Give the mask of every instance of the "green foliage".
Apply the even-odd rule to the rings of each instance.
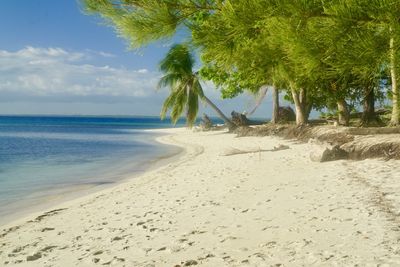
[[[365,91],[374,88],[379,101],[391,96],[388,89],[392,70],[398,71],[399,65],[391,66],[390,56],[393,51],[397,60],[400,55],[400,6],[397,0],[248,0],[244,1],[220,0],[82,0],[88,13],[100,15],[116,28],[118,33],[128,39],[131,47],[141,47],[152,42],[169,38],[174,35],[179,27],[186,27],[191,33],[191,45],[196,48],[203,64],[199,74],[203,78],[212,81],[221,91],[223,98],[232,98],[245,91],[256,92],[264,85],[273,85],[285,93],[288,100],[293,101],[293,93],[305,92],[303,102],[319,110],[328,109],[334,112],[338,101],[346,100],[351,108],[364,101]],[[162,115],[171,109],[171,115],[175,120],[188,106],[188,122],[191,122],[197,112],[198,98],[202,93],[197,77],[192,73],[194,58],[182,47],[177,46],[172,49],[161,63],[160,68],[165,74],[160,83],[160,87],[171,87],[171,94],[165,102]],[[394,46],[390,47],[391,40]]]
[[[213,1],[201,0],[183,0],[181,1],[173,0],[86,0],[81,0],[86,10],[89,14],[98,14],[116,29],[118,34],[128,40],[131,47],[136,48],[144,46],[152,42],[170,38],[175,34],[179,25],[184,24],[193,26],[206,15],[208,10],[213,10]]]
[[[171,48],[165,57],[160,63],[160,69],[165,75],[160,80],[158,86],[159,88],[168,87],[170,90],[170,94],[164,102],[161,112],[161,117],[163,120],[170,109],[171,111],[170,115],[173,123],[175,124],[186,108],[186,117],[188,126],[192,126],[196,119],[199,106],[198,99],[204,96],[201,86],[196,74],[193,71],[194,59],[187,44],[178,44],[171,47]]]

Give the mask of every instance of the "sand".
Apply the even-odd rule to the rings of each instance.
[[[184,129],[166,130],[169,134],[160,138],[161,142],[185,147],[185,152],[169,164],[111,188],[58,205],[46,211],[30,215],[26,218],[12,223],[0,230],[0,265],[11,266],[160,266],[395,266],[400,266],[400,165],[398,161],[367,160],[363,161],[339,161],[324,163],[311,162],[309,155],[310,145],[268,137],[238,137],[222,132],[194,132]],[[289,149],[229,155],[232,151],[249,151],[270,150],[280,145],[287,145]]]

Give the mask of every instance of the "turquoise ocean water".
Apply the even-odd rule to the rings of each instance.
[[[61,116],[0,116],[0,222],[24,210],[59,198],[59,196],[82,190],[115,183],[128,176],[135,174],[139,174],[149,167],[151,161],[157,158],[178,153],[179,149],[175,147],[163,145],[154,141],[157,135],[143,130],[148,129],[172,127],[169,121],[162,121],[155,117],[83,117]],[[177,126],[184,126],[183,121],[179,121]]]

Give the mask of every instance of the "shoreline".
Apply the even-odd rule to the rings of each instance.
[[[103,190],[105,190],[139,177],[148,172],[152,171],[165,165],[184,154],[185,153],[184,148],[160,141],[165,136],[169,135],[169,128],[161,128],[159,129],[144,129],[140,131],[161,135],[154,137],[153,141],[163,145],[171,146],[175,146],[175,148],[164,151],[163,155],[154,155],[140,163],[145,167],[137,171],[138,164],[135,168],[135,170],[126,170],[121,173],[117,174],[118,179],[109,182],[105,181],[92,182],[79,184],[71,184],[66,187],[69,189],[55,187],[51,189],[52,193],[41,197],[35,197],[34,194],[41,194],[37,192],[32,195],[32,199],[35,203],[34,205],[29,207],[25,205],[29,200],[24,200],[16,206],[20,208],[13,214],[7,214],[5,218],[0,218],[0,229],[29,217],[33,214],[39,213],[80,198],[94,194]],[[109,172],[108,176],[112,176],[115,170]],[[131,161],[126,161],[124,166],[130,162]],[[148,139],[144,142],[150,142]]]
[[[163,142],[185,147],[185,153],[176,160],[127,182],[58,206],[44,213],[36,213],[29,218],[0,232],[0,263],[9,266],[89,266],[106,265],[147,267],[174,266],[368,266],[384,265],[395,266],[400,265],[400,254],[398,242],[398,230],[400,226],[400,217],[394,212],[400,208],[400,194],[397,189],[400,185],[396,178],[400,170],[396,161],[367,160],[363,161],[338,161],[323,163],[312,162],[306,152],[312,145],[270,137],[238,137],[225,131],[207,132],[194,132],[183,129],[172,129],[168,135],[161,138]],[[288,146],[286,150],[270,150],[279,145]],[[253,151],[245,154],[234,154],[240,151]]]

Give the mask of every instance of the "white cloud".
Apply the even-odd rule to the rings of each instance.
[[[73,52],[60,48],[49,48],[27,47],[18,51],[10,51],[0,50],[0,113],[8,114],[131,114],[154,115],[158,114],[168,90],[164,89],[159,91],[155,90],[160,74],[143,68],[134,70],[121,67],[115,67],[107,65],[95,65],[90,63],[97,60],[112,62],[115,55],[86,49],[82,52]],[[212,83],[203,83],[205,92],[227,115],[233,110],[239,111],[248,110],[254,103],[254,96],[244,95],[234,99],[220,100],[220,93]],[[257,112],[261,117],[267,117],[270,112],[270,101],[268,97]],[[203,105],[199,115],[205,112],[211,115],[216,115],[210,108]]]
[[[89,49],[86,49],[87,54],[92,54],[96,56],[100,56],[106,58],[114,58],[117,56],[115,55],[114,54],[102,51],[97,51]]]
[[[113,54],[101,51],[99,52],[98,53],[98,54],[104,57],[109,58],[113,58],[117,57]]]
[[[141,73],[147,73],[150,72],[146,69],[139,69],[138,72]]]
[[[63,49],[59,48],[37,48],[29,46],[16,52],[12,52],[0,50],[0,57],[3,58],[11,57],[23,58],[32,60],[45,58],[49,60],[61,59],[67,61],[76,61],[82,59],[85,55],[82,53],[72,52],[68,52]]]
[[[27,47],[18,51],[10,51],[0,50],[0,94],[5,95],[13,95],[15,99],[26,97],[88,97],[96,97],[95,101],[99,101],[99,96],[104,98],[108,97],[137,97],[141,98],[148,97],[154,94],[157,82],[160,75],[158,73],[149,71],[145,69],[134,70],[123,68],[116,68],[108,66],[96,66],[88,63],[89,59],[95,55],[105,57],[113,57],[114,55],[108,53],[91,51],[81,52],[73,52],[67,51],[61,48],[43,48]]]

